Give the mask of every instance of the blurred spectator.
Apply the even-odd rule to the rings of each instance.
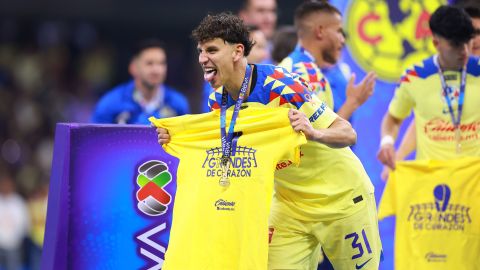
[[[291,53],[294,49],[298,41],[298,39],[295,27],[290,25],[286,25],[278,28],[273,37],[272,42],[272,50],[271,54],[272,60],[274,64],[278,64]]]
[[[28,200],[28,207],[30,215],[31,226],[29,238],[29,245],[28,249],[30,270],[36,270],[40,269],[42,249],[43,249],[44,236],[46,221],[47,206],[48,192],[48,181],[43,181],[38,184],[33,193]]]
[[[11,175],[4,170],[0,172],[0,268],[7,270],[17,270],[22,268],[22,244],[27,234],[29,226],[28,211],[23,199],[19,196],[16,190],[14,181]]]
[[[467,13],[470,17],[472,21],[475,32],[474,36],[471,41],[471,44],[470,53],[475,56],[480,56],[480,8],[475,6],[469,6],[464,8]]]
[[[272,38],[275,31],[277,20],[277,5],[276,0],[244,0],[241,8],[238,14],[240,18],[244,21],[244,24],[249,25],[255,25],[264,33],[268,40]]]
[[[96,123],[142,124],[149,124],[148,118],[152,116],[158,118],[171,117],[189,113],[190,111],[187,99],[180,93],[176,90],[164,84],[167,72],[167,64],[166,53],[163,45],[160,41],[153,39],[141,41],[135,50],[129,66],[129,71],[133,78],[133,80],[114,88],[101,98],[95,109],[92,120]]]
[[[246,60],[250,63],[261,63],[263,62],[268,58],[269,54],[267,40],[265,35],[257,26],[251,25],[253,26],[249,26],[250,33],[250,37],[255,43]]]

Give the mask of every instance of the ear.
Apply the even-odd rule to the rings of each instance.
[[[135,77],[137,73],[136,60],[137,59],[132,59],[130,62],[128,69],[129,72],[132,77]]]
[[[440,44],[438,37],[435,35],[433,35],[432,38],[432,42],[435,48],[438,50],[439,42]]]
[[[323,25],[319,24],[318,23],[315,27],[314,25],[314,29],[313,29],[315,37],[320,40],[322,40],[324,38],[325,34],[325,29]]]
[[[239,43],[240,44],[235,44],[233,51],[232,50],[232,55],[233,59],[235,62],[240,60],[240,59],[244,57],[244,53],[245,49],[244,45]]]

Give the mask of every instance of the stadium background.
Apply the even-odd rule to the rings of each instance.
[[[95,1],[91,0],[68,2],[56,0],[38,0],[4,1],[0,2],[0,142],[2,162],[12,168],[22,195],[27,196],[43,183],[48,182],[50,171],[54,128],[56,122],[88,122],[92,108],[98,98],[112,86],[128,79],[127,69],[130,47],[139,39],[156,35],[167,43],[168,69],[167,83],[180,89],[189,99],[193,112],[200,111],[202,76],[197,62],[195,46],[189,37],[191,31],[206,13],[230,10],[235,13],[240,7],[239,1],[164,1],[142,0],[138,1],[118,0]],[[380,198],[384,185],[380,178],[381,166],[374,156],[379,142],[380,122],[393,93],[398,71],[403,69],[404,64],[417,61],[433,52],[427,35],[418,24],[422,8],[431,11],[438,5],[447,1],[419,1],[331,0],[343,12],[348,39],[343,59],[361,79],[365,69],[372,69],[381,75],[372,98],[354,114],[353,122],[358,134],[358,142],[354,149],[364,165],[376,188],[376,199]],[[394,219],[379,222],[386,258],[380,269],[393,269],[393,241]],[[370,56],[358,55],[362,48],[373,47],[362,43],[362,38],[358,34],[360,19],[375,13],[384,20],[374,18],[366,23],[364,36],[379,40]],[[292,24],[293,10],[299,1],[279,0],[278,5],[278,25]],[[367,63],[366,59],[376,59],[384,53],[395,62]],[[392,36],[400,36],[399,40],[391,40]]]

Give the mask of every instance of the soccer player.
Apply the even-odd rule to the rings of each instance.
[[[268,40],[272,38],[275,31],[277,20],[277,5],[276,0],[244,0],[241,8],[238,14],[243,21],[246,25],[255,25],[264,33]]]
[[[247,64],[246,58],[251,48],[248,32],[240,19],[232,14],[223,14],[207,16],[193,32],[194,39],[198,42],[199,62],[204,72],[204,78],[216,91],[210,96],[209,103],[212,109],[218,109],[224,106],[231,107],[239,97],[239,89],[247,69],[252,68],[247,96],[244,100],[245,106],[276,107],[284,107],[291,108],[289,117],[294,130],[303,132],[309,141],[302,148],[303,155],[299,168],[287,163],[278,164],[270,220],[269,269],[315,269],[318,262],[318,245],[321,244],[336,269],[351,269],[355,267],[365,269],[377,269],[380,260],[381,246],[378,230],[375,202],[372,185],[361,163],[349,148],[356,140],[356,134],[349,123],[337,115],[309,91],[309,87],[297,76],[280,67],[259,64],[253,65]],[[170,137],[166,129],[157,128],[159,144],[169,143]]]
[[[406,131],[400,145],[395,153],[395,160],[399,161],[407,158],[416,148],[416,135],[415,120],[413,119]],[[471,55],[476,56],[480,56],[480,8],[469,6],[464,8],[468,15],[470,16],[475,32],[474,36],[470,42],[470,47],[469,51]],[[385,165],[381,175],[382,180],[387,180],[389,171],[388,167]]]
[[[144,124],[149,124],[148,118],[151,116],[158,118],[171,117],[186,114],[190,112],[188,101],[183,95],[176,90],[164,84],[167,72],[167,64],[166,53],[162,42],[154,39],[148,39],[140,42],[135,50],[129,66],[129,71],[133,78],[133,80],[115,87],[104,95],[100,100],[96,106],[92,119],[94,123]]]
[[[248,63],[254,63],[252,64],[262,63],[268,59],[269,57],[268,42],[264,33],[260,29],[260,28],[255,25],[247,25],[250,35],[250,39],[253,40],[254,44],[247,58]],[[203,87],[202,100],[203,101],[202,108],[202,112],[209,112],[210,110],[208,103],[208,99],[210,95],[214,90],[207,81],[205,82]]]
[[[306,1],[297,7],[294,20],[297,31],[298,39],[298,44],[294,51],[285,59],[279,65],[285,67],[288,71],[299,74],[315,88],[314,91],[330,108],[334,108],[333,94],[330,85],[320,69],[337,63],[340,57],[342,49],[345,41],[342,26],[342,19],[340,11],[332,5],[327,2],[321,1]],[[340,89],[346,93],[346,99],[344,103],[337,111],[338,115],[345,119],[349,119],[354,111],[368,99],[372,95],[376,77],[375,72],[369,72],[365,78],[358,84],[354,85],[355,75],[352,75],[346,89]]]
[[[475,33],[470,45],[470,51],[472,55],[476,56],[480,56],[480,9],[477,7],[472,6],[469,6],[465,7],[465,10],[470,17],[472,21],[473,26],[475,30]]]
[[[477,111],[477,107],[480,102],[480,92],[475,90],[480,86],[480,67],[477,59],[469,55],[469,43],[475,32],[472,22],[468,15],[463,9],[452,6],[441,6],[432,15],[429,22],[433,37],[433,42],[438,54],[428,58],[421,63],[407,70],[401,80],[382,122],[381,133],[382,138],[377,156],[380,161],[391,169],[395,169],[395,159],[394,142],[403,119],[408,116],[413,108],[415,114],[416,146],[416,160],[424,159],[445,160],[468,156],[480,156],[480,135],[477,127],[480,120],[480,115]]]

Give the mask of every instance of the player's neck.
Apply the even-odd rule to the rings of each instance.
[[[239,63],[237,67],[234,68],[234,73],[233,71],[232,77],[229,83],[225,83],[224,88],[225,86],[225,89],[232,98],[232,99],[237,100],[239,96],[241,87],[244,79],[245,78],[247,62],[245,58],[244,62],[243,60]]]
[[[321,53],[321,50],[318,49],[318,44],[315,44],[315,41],[303,40],[299,42],[302,47],[313,57],[316,64],[320,67],[324,67],[326,64]]]
[[[136,80],[135,83],[135,91],[138,91],[141,95],[144,101],[148,102],[151,101],[157,94],[159,90],[160,92],[160,86],[152,86],[152,87],[144,85],[143,83]]]
[[[456,71],[460,70],[463,66],[465,64],[461,64],[455,63],[456,64],[448,63],[441,54],[439,54],[437,60],[438,58],[438,63],[442,71]]]

